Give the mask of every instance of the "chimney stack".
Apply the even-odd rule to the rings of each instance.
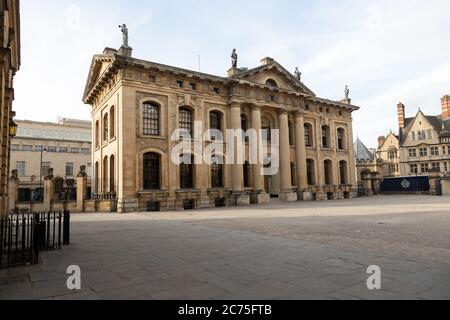
[[[450,117],[450,95],[446,95],[441,99],[442,111],[442,120],[448,120]]]
[[[397,106],[398,119],[399,123],[399,127],[402,129],[406,128],[405,127],[405,107],[400,101]]]
[[[384,136],[380,136],[378,139],[378,148],[381,148],[384,144],[386,141],[386,137]]]

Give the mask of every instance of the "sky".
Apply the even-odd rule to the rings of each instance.
[[[199,71],[199,54],[201,58],[200,68],[202,72],[224,76],[231,65],[230,57],[232,48],[238,49],[240,67],[257,67],[262,57],[270,56],[293,72],[298,65],[304,83],[319,97],[337,100],[343,99],[345,85],[350,86],[352,103],[362,108],[354,114],[354,135],[359,137],[370,147],[376,147],[378,136],[398,131],[396,104],[401,101],[406,105],[407,116],[414,116],[419,109],[431,115],[441,114],[440,97],[450,93],[450,0],[372,0],[308,0],[147,0],[143,1],[95,0],[21,0],[22,65],[15,81],[15,108],[18,119],[55,122],[58,116],[90,120],[90,106],[82,104],[82,96],[93,54],[102,53],[105,47],[120,48],[122,37],[118,25],[124,23],[128,24],[133,57]]]

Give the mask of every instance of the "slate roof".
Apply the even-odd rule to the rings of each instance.
[[[355,149],[356,159],[359,161],[373,161],[375,160],[375,156],[373,152],[368,148],[365,145],[358,137],[355,143]]]
[[[440,137],[445,137],[450,136],[450,119],[442,120],[442,115],[434,116],[428,116],[424,115],[425,117],[430,123],[433,127],[438,133]],[[417,116],[421,113],[424,114],[420,110],[416,117],[406,118],[405,121],[405,129],[400,129],[399,134],[400,142],[402,145],[405,141]]]

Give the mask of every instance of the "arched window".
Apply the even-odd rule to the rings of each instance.
[[[345,161],[341,161],[339,162],[340,176],[340,184],[343,185],[347,185],[348,183],[347,172],[347,162]]]
[[[264,117],[263,119],[262,117],[262,129],[263,141],[268,142],[266,143],[271,143],[272,131],[271,124],[270,120]]]
[[[268,79],[266,82],[266,86],[273,88],[278,88],[278,85],[276,81],[272,79]]]
[[[322,148],[328,149],[329,147],[330,149],[330,130],[329,126],[325,126],[327,125],[323,126],[322,127]]]
[[[95,146],[98,147],[99,147],[100,143],[100,134],[99,121],[96,121],[95,130]]]
[[[326,186],[332,185],[332,174],[333,176],[332,169],[332,161],[330,160],[325,160],[324,163],[324,180]]]
[[[143,134],[149,136],[160,136],[160,108],[157,104],[150,102],[145,102],[143,106]]]
[[[210,130],[212,130],[222,132],[222,115],[220,112],[214,111],[212,112],[210,112]],[[216,132],[212,132],[211,134],[211,138],[212,140],[216,140],[219,138],[213,134]]]
[[[143,184],[144,190],[160,190],[161,186],[161,156],[156,153],[146,153],[143,157]]]
[[[217,161],[214,161],[212,165],[211,166],[211,184],[212,188],[222,188],[224,187],[223,178],[223,172],[224,174],[223,165],[223,159],[217,159]]]
[[[307,175],[308,185],[311,186],[315,185],[315,164],[314,160],[310,159],[308,159],[307,162]]]
[[[248,129],[248,123],[246,115],[242,114],[241,117],[241,127],[244,132],[245,133]]]
[[[305,146],[308,147],[312,147],[314,146],[314,142],[313,135],[312,125],[308,123],[306,123],[304,124],[305,142]]]
[[[110,139],[116,138],[115,137],[115,109],[113,105],[110,110]]]
[[[246,161],[243,166],[244,180],[244,187],[246,188],[250,188],[250,176],[251,174],[250,169],[250,165],[248,161]]]
[[[215,130],[221,131],[222,130],[221,119],[221,113],[214,111],[212,112],[210,112],[210,129]]]
[[[99,179],[100,181],[99,174],[99,164],[97,161],[95,164],[94,174],[95,188],[95,193],[98,193],[99,191]]]
[[[103,141],[108,141],[109,137],[109,119],[108,114],[105,114],[104,118],[103,119]]]
[[[343,128],[339,128],[337,131],[337,144],[338,150],[345,150],[346,148],[345,130]]]
[[[108,158],[109,157],[105,156],[103,162],[103,167],[102,182],[103,180],[102,192],[105,193],[108,191],[109,180],[108,179]]]
[[[110,192],[114,192],[116,191],[115,184],[115,157],[113,154],[110,158],[110,164],[109,169],[110,175],[109,173],[110,186],[109,188]]]
[[[193,114],[191,110],[187,108],[180,108],[179,111],[179,128],[183,130],[190,134],[192,138],[193,132]]]
[[[180,188],[183,189],[193,189],[194,187],[194,164],[193,166],[194,161],[194,157],[192,155],[190,161],[183,161],[180,165]]]

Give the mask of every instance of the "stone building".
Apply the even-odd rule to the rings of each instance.
[[[352,112],[360,108],[352,105],[348,95],[342,102],[319,98],[301,82],[299,71],[293,75],[272,58],[264,58],[259,67],[249,69],[237,67],[237,56],[233,55],[233,66],[225,78],[133,58],[131,47],[123,46],[118,50],[108,48],[93,57],[83,98],[83,102],[92,106],[94,192],[98,198],[112,193],[117,195],[118,212],[198,208],[268,202],[271,196],[278,197],[283,201],[339,199],[354,196],[356,192],[355,161],[353,146]],[[216,163],[194,164],[183,160],[179,165],[172,161],[173,151],[182,139],[173,139],[173,133],[177,128],[197,136],[196,122],[201,123],[204,129],[215,129],[223,133],[226,129],[240,130],[254,129],[262,133],[264,142],[253,144],[248,139],[238,138],[233,141],[214,137],[201,141],[202,150],[214,142],[221,143],[226,151],[238,151],[239,141],[244,141],[245,159],[243,164]],[[249,164],[249,148],[256,148],[259,154],[264,145],[270,145],[270,135],[279,129],[280,169],[275,175],[262,175],[262,169],[269,164],[262,162]],[[182,142],[195,143],[197,138]]]
[[[8,181],[10,169],[10,151],[9,151],[11,135],[14,135],[14,121],[13,123],[14,113],[12,110],[12,103],[14,99],[14,86],[13,82],[15,74],[19,70],[21,61],[20,50],[20,17],[19,8],[20,4],[19,0],[0,0],[0,24],[1,28],[0,37],[0,115],[0,209],[0,215],[8,213]]]
[[[446,173],[450,172],[450,96],[446,95],[441,100],[442,113],[436,116],[425,115],[420,109],[414,117],[405,118],[405,107],[401,102],[398,106],[399,123],[400,127],[399,135],[400,155],[400,176],[407,176],[424,175],[432,177],[441,177]]]
[[[359,194],[362,196],[370,196],[374,194],[378,194],[380,191],[380,183],[383,176],[383,172],[384,162],[379,156],[376,149],[369,149],[358,137],[355,143],[356,169],[356,177],[358,186]]]
[[[66,180],[75,180],[81,166],[86,166],[88,175],[92,175],[91,132],[91,123],[88,121],[60,118],[57,123],[17,120],[16,122],[18,126],[17,135],[11,140],[11,168],[17,170],[17,177],[20,182],[18,188],[18,194],[15,196],[18,203],[39,202],[43,201],[44,178],[48,175],[49,169],[53,169],[53,173],[55,177],[60,177]]]

